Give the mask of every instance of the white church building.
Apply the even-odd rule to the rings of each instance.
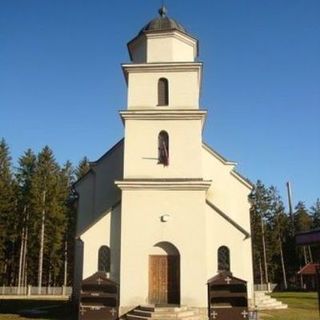
[[[159,16],[148,23],[128,45],[130,63],[121,65],[128,88],[126,108],[119,112],[124,128],[124,137],[98,160],[92,163],[90,171],[74,185],[79,197],[78,202],[75,280],[74,291],[79,290],[80,281],[99,271],[107,271],[108,277],[120,285],[120,315],[140,305],[184,305],[206,311],[208,306],[207,280],[223,271],[230,271],[234,276],[247,281],[248,298],[252,300],[253,290],[252,255],[250,232],[250,204],[247,198],[253,186],[235,170],[236,163],[227,160],[204,142],[202,137],[207,111],[200,106],[200,97],[203,65],[198,59],[198,40],[188,33],[183,26],[167,16],[163,7]]]

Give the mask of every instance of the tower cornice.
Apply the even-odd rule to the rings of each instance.
[[[203,63],[201,62],[162,62],[158,63],[152,63],[130,64],[122,64],[122,68],[126,79],[127,80],[129,73],[143,73],[164,72],[176,72],[195,71],[199,71],[199,77],[201,80],[201,74]]]
[[[203,126],[206,118],[207,110],[201,110],[179,109],[170,110],[162,108],[160,111],[158,106],[156,110],[148,110],[144,109],[138,110],[137,109],[133,110],[127,110],[119,111],[119,113],[123,122],[127,120],[185,120],[201,120],[202,126]]]

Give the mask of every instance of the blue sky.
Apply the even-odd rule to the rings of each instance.
[[[203,139],[225,157],[239,163],[238,170],[252,181],[260,179],[267,185],[274,184],[285,197],[285,184],[288,179],[292,182],[294,202],[302,200],[310,207],[320,195],[320,125],[320,0],[183,0],[167,0],[168,15],[178,21],[200,41],[200,60],[204,62],[204,69],[201,106],[209,111]],[[51,147],[60,163],[70,160],[75,164],[85,155],[94,161],[123,136],[123,127],[117,111],[126,107],[126,87],[120,64],[129,61],[126,45],[148,21],[155,17],[161,0],[93,0],[0,0],[0,137],[4,137],[10,146],[14,162],[29,147],[38,152],[45,144]]]

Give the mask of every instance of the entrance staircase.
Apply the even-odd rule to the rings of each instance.
[[[198,312],[189,308],[185,306],[175,307],[157,307],[153,305],[147,305],[143,306],[139,306],[128,313],[127,312],[126,319],[129,320],[199,320],[200,318]]]
[[[284,304],[280,301],[279,301],[274,298],[273,298],[264,291],[256,291],[255,294],[255,308],[258,310],[266,310],[281,309],[285,309],[289,306],[285,304]]]

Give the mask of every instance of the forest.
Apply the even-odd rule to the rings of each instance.
[[[9,147],[3,138],[0,142],[0,284],[8,286],[23,286],[27,285],[58,286],[72,284],[73,261],[73,250],[75,234],[76,214],[76,201],[77,197],[72,187],[73,183],[84,175],[89,169],[89,161],[85,156],[75,169],[69,161],[62,165],[58,164],[51,149],[46,145],[37,155],[30,149],[26,150],[17,161],[17,166],[13,168]]]
[[[75,166],[69,161],[62,165],[57,162],[52,150],[46,145],[37,155],[32,149],[26,150],[19,158],[16,166],[13,165],[8,144],[3,138],[0,142],[0,285],[13,286],[51,286],[72,285],[73,259],[76,219],[77,195],[73,189],[73,183],[86,174],[90,168],[90,161],[85,157]],[[251,203],[251,235],[252,239],[254,279],[257,284],[270,282],[279,284],[282,289],[291,289],[297,286],[296,273],[305,263],[319,261],[316,251],[311,247],[297,247],[295,243],[295,234],[304,231],[320,227],[320,200],[316,198],[314,204],[310,208],[306,207],[303,201],[299,201],[290,214],[285,208],[284,201],[280,196],[275,186],[265,186],[259,179],[255,184],[249,199]]]

